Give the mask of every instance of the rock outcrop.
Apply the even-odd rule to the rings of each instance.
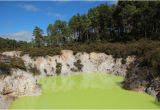
[[[130,63],[134,61],[135,57],[134,56],[130,56],[126,58],[126,63],[124,64],[122,64],[122,58],[118,58],[116,59],[111,56],[112,55],[107,55],[103,53],[96,53],[94,52],[90,53],[80,52],[74,55],[73,56],[73,51],[69,50],[62,50],[61,53],[63,54],[59,55],[42,57],[37,57],[32,59],[29,55],[25,55],[21,57],[24,61],[25,64],[27,68],[37,68],[35,69],[39,70],[40,74],[45,75],[56,75],[56,71],[57,67],[56,66],[58,63],[62,65],[61,72],[61,74],[66,74],[78,72],[95,72],[99,71],[100,72],[104,72],[108,73],[109,72],[118,75],[125,76],[127,69]],[[78,66],[78,64],[75,63],[80,63],[79,65],[82,65],[82,66],[80,69]],[[80,62],[77,62],[78,61]]]
[[[10,104],[15,98],[14,96],[10,96],[6,95],[7,96],[1,95],[0,96],[0,109],[7,109]]]
[[[9,57],[20,57],[21,53],[21,51],[7,51],[5,52],[4,52],[1,54]]]
[[[36,79],[32,76],[32,74],[25,71],[23,71],[19,69],[12,69],[12,75],[10,75],[0,79],[0,93],[4,95],[9,94],[15,96],[31,95],[33,95],[37,93],[38,91],[37,83]]]
[[[4,76],[6,77],[1,76],[0,81],[0,109],[3,109],[7,107],[12,100],[16,97],[28,95],[27,96],[35,95],[39,95],[40,93],[40,89],[35,78],[32,75],[32,74],[25,71],[23,71],[19,69],[12,69],[11,72],[12,70],[12,75]]]

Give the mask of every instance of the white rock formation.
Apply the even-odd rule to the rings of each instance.
[[[38,88],[36,79],[32,76],[32,74],[25,71],[23,71],[19,69],[12,69],[12,75],[10,75],[0,79],[0,93],[3,94],[9,94],[15,96],[31,95],[34,95],[38,93],[38,89],[40,88]]]
[[[122,58],[118,58],[116,59],[111,56],[112,55],[107,55],[104,53],[96,53],[94,52],[90,53],[80,52],[75,55],[73,55],[73,51],[71,50],[62,50],[61,53],[63,54],[59,55],[42,57],[36,57],[32,59],[28,54],[21,56],[21,57],[25,64],[27,68],[37,68],[42,75],[55,75],[56,73],[56,67],[57,63],[60,63],[62,66],[61,70],[61,74],[66,74],[75,73],[75,71],[72,71],[78,68],[73,64],[79,60],[80,60],[83,66],[81,70],[76,72],[107,72],[105,73],[110,72],[117,75],[125,76],[127,68],[131,62],[133,62],[135,58],[134,56],[128,56],[126,59],[126,63],[124,64],[121,63]],[[10,52],[5,52],[1,54],[13,57],[15,56],[20,57],[20,56],[21,55],[17,54],[22,52],[17,52],[14,51]]]
[[[0,78],[0,109],[6,109],[8,107],[12,100],[14,100],[15,97],[23,96],[27,96],[38,95],[40,94],[40,89],[38,85],[37,86],[37,81],[35,77],[32,76],[32,74],[25,71],[23,71],[19,69],[12,69],[11,72],[12,70],[12,75],[10,75],[3,77]]]
[[[21,53],[21,51],[5,51],[7,52],[3,52],[2,55],[5,55],[11,57],[20,57]]]
[[[12,101],[16,98],[12,96],[6,96],[0,95],[0,109],[3,109],[1,110],[6,109],[7,109]]]

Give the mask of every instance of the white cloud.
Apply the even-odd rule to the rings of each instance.
[[[25,5],[20,5],[18,6],[26,10],[27,11],[33,12],[37,12],[38,10],[38,9],[35,5],[27,4],[23,4]]]
[[[48,16],[52,16],[58,18],[62,17],[60,16],[62,15],[58,13],[48,12],[45,14]]]
[[[30,4],[24,4],[22,5],[18,5],[18,7],[22,8],[27,11],[34,12],[38,12],[42,14],[45,14],[46,16],[57,17],[55,18],[60,18],[63,16],[59,13],[57,13],[53,12],[53,8],[51,7],[47,7],[46,9],[42,9],[38,8],[34,5]]]
[[[31,41],[32,37],[33,39],[32,32],[25,31],[21,31],[19,32],[11,33],[3,35],[0,35],[1,37],[5,38],[14,39],[18,41],[22,40],[23,41]]]

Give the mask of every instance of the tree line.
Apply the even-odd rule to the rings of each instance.
[[[159,40],[160,38],[160,2],[158,1],[117,1],[119,2],[115,5],[110,6],[106,3],[107,4],[102,4],[96,7],[89,9],[87,13],[85,14],[81,14],[77,13],[76,15],[72,16],[70,20],[68,22],[61,20],[56,20],[54,23],[48,24],[47,31],[47,35],[44,36],[43,31],[40,27],[36,26],[33,31],[34,40],[33,38],[32,41],[28,43],[23,41],[18,41],[0,38],[0,48],[4,48],[4,47],[8,48],[27,47],[43,47],[45,46],[50,47],[56,45],[60,45],[69,44],[77,42],[79,43],[98,42],[125,42],[135,40],[144,39],[155,40]]]
[[[138,40],[142,38],[155,40],[159,40],[160,38],[160,2],[158,1],[124,1],[118,1],[117,5],[114,5],[110,6],[107,4],[102,4],[96,7],[89,9],[87,13],[85,14],[79,14],[79,13],[71,17],[71,18],[68,22],[61,20],[56,20],[53,24],[49,24],[47,28],[47,36],[43,36],[43,30],[39,28],[41,27],[36,27],[33,31],[33,36],[35,36],[35,39],[33,41],[36,47],[46,46],[50,46],[59,44],[63,44],[71,42],[92,42],[96,41],[121,42],[125,42],[131,40]]]
[[[25,41],[20,41],[12,40],[7,38],[7,39],[0,37],[0,48],[1,50],[4,49],[8,48],[9,49],[24,48],[26,48],[31,47],[31,43],[29,43]]]

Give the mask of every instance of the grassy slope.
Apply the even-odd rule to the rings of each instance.
[[[47,77],[43,78],[40,80],[40,84],[42,84],[43,92],[41,96],[27,97],[22,97],[16,100],[10,107],[11,108],[16,108],[14,109],[21,108],[62,108],[60,109],[67,108],[80,108],[78,109],[85,108],[112,108],[117,109],[115,108],[126,109],[137,109],[135,108],[141,109],[156,108],[160,108],[160,104],[157,103],[153,97],[143,93],[141,93],[130,91],[123,90],[119,85],[123,79],[124,78],[111,75],[101,74],[80,74],[76,75],[69,75],[65,76]]]

